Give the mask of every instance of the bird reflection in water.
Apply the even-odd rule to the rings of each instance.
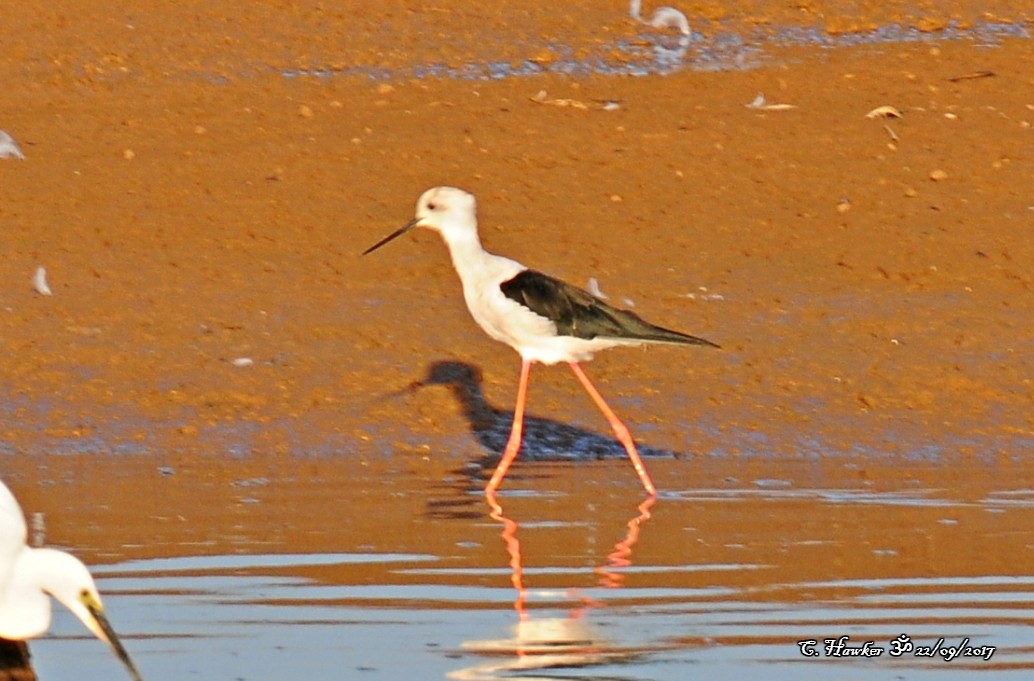
[[[619,645],[602,637],[584,617],[588,610],[602,605],[585,597],[580,598],[580,604],[570,611],[567,617],[535,618],[527,611],[528,591],[524,583],[523,564],[517,522],[505,514],[493,491],[485,493],[492,518],[502,524],[501,535],[510,559],[511,581],[516,592],[514,606],[518,619],[512,638],[483,640],[464,642],[462,647],[465,652],[492,657],[492,661],[450,673],[448,678],[470,681],[504,678],[515,672],[528,672],[556,668],[577,668],[629,661],[643,652],[640,648]],[[612,588],[620,587],[625,579],[621,569],[631,566],[632,549],[639,537],[642,526],[650,517],[650,510],[657,499],[651,496],[638,505],[635,516],[627,522],[627,532],[607,557],[607,564],[596,569],[601,586]],[[537,679],[556,678],[522,674],[521,679]]]

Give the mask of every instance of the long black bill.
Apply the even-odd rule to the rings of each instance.
[[[419,224],[420,220],[419,218],[414,218],[404,226],[381,240],[362,253],[362,255],[366,255],[376,250],[389,242],[413,229]]]
[[[107,637],[109,645],[122,662],[134,681],[142,681],[141,677],[110,623],[106,617],[102,609],[95,607],[91,604],[87,604],[88,609],[100,628]]]

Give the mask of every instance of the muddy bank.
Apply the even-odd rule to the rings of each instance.
[[[300,6],[270,13],[171,15],[151,6],[118,16],[83,6],[75,15],[13,7],[18,32],[0,67],[9,85],[1,125],[19,140],[28,160],[0,162],[1,317],[0,396],[5,470],[31,484],[39,456],[72,453],[146,456],[159,468],[187,461],[278,462],[448,453],[467,461],[485,458],[456,394],[446,386],[407,389],[441,360],[463,362],[481,373],[484,403],[505,412],[512,404],[518,361],[513,351],[485,339],[468,317],[443,248],[431,234],[419,234],[366,258],[357,254],[410,217],[417,195],[432,184],[458,184],[479,196],[484,242],[491,248],[584,286],[592,276],[614,301],[630,300],[649,319],[716,340],[724,351],[662,349],[612,351],[587,368],[641,441],[685,461],[677,476],[694,476],[698,462],[845,457],[919,457],[977,469],[994,463],[1021,466],[1032,446],[1031,275],[1032,51],[1028,39],[1006,39],[991,47],[968,40],[824,50],[790,47],[767,51],[762,68],[641,78],[545,75],[492,81],[280,76],[280,70],[336,60],[412,63],[432,58],[461,65],[495,44],[451,39],[525,27],[536,40],[596,44],[599,24],[614,34],[639,36],[642,29],[607,7],[553,14],[551,7],[431,10],[400,3],[377,29],[354,13],[333,16]],[[565,369],[534,371],[530,413],[604,433],[606,427]],[[918,22],[926,9],[867,10],[835,9],[836,22]],[[945,21],[1028,20],[1021,7],[938,9]],[[744,7],[723,10],[750,24],[789,24],[798,11]],[[28,280],[45,265],[54,296],[39,296]],[[864,114],[881,104],[899,108],[902,118],[869,120]],[[433,15],[439,35],[431,45],[414,37]],[[759,91],[786,110],[747,109]],[[691,17],[726,21],[717,9],[695,8]],[[506,48],[529,58],[528,40],[513,39]],[[539,92],[585,106],[543,104]],[[807,18],[796,23],[822,26],[822,10]]]

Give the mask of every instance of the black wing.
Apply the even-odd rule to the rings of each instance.
[[[500,284],[500,289],[506,297],[526,307],[537,314],[550,320],[555,324],[559,335],[588,339],[600,337],[672,343],[704,345],[720,347],[710,341],[653,325],[631,312],[610,306],[583,290],[539,272],[529,269],[521,272],[511,279]]]

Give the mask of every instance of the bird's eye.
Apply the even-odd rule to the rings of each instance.
[[[429,202],[427,205],[427,208],[432,211],[436,210],[437,208],[437,204],[433,202]]]
[[[82,589],[80,593],[80,599],[83,600],[90,598],[90,594],[89,590],[85,589]]]

